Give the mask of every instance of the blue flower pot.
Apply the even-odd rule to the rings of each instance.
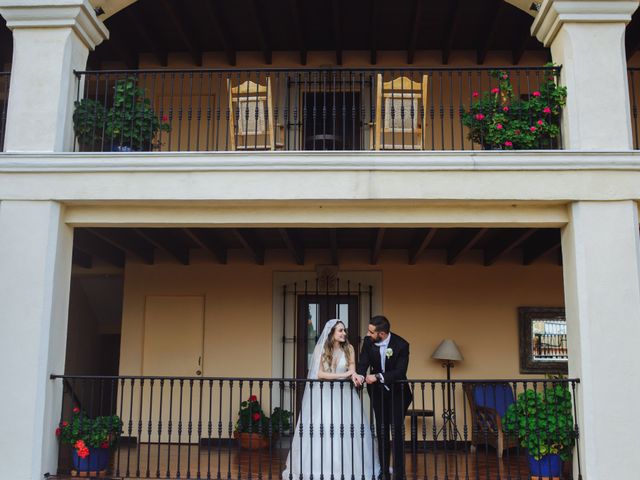
[[[540,460],[536,460],[533,456],[529,454],[528,458],[531,476],[544,477],[560,477],[562,470],[562,460],[558,454],[550,454],[543,456]]]
[[[96,472],[104,470],[108,467],[110,456],[110,449],[106,448],[99,448],[89,447],[89,455],[83,459],[79,457],[75,448],[73,450],[73,464],[75,469],[79,472]]]

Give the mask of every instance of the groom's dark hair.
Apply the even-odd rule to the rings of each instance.
[[[370,319],[369,324],[373,325],[377,332],[389,333],[390,329],[390,322],[386,317],[381,315],[377,315]]]

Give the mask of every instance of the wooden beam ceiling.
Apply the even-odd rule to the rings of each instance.
[[[382,248],[385,233],[386,229],[384,228],[378,228],[375,235],[375,239],[374,243],[372,247],[371,257],[370,261],[371,265],[376,265],[378,262]]]
[[[371,4],[370,25],[370,61],[371,65],[377,65],[377,34],[378,26],[377,28],[378,16],[378,0],[370,0]]]
[[[343,16],[341,2],[340,0],[333,0],[332,5],[333,26],[334,36],[336,55],[336,61],[337,65],[342,65],[343,61],[343,51],[342,14]]]
[[[280,228],[278,230],[280,234],[282,239],[291,255],[294,262],[298,265],[304,265],[304,247],[302,243],[294,232],[290,229]]]
[[[477,64],[483,65],[491,46],[496,33],[500,27],[500,15],[502,11],[502,7],[504,4],[504,0],[491,0],[486,3],[486,7],[490,14],[490,21],[488,26],[484,30],[484,37],[478,41],[477,60]]]
[[[300,62],[303,66],[307,64],[307,50],[305,32],[303,25],[304,11],[304,2],[301,0],[289,0],[295,33],[298,45],[298,49],[300,53]]]
[[[458,18],[459,6],[459,0],[450,0],[448,3],[447,18],[446,16],[445,27],[442,40],[442,62],[445,66],[449,63],[449,59],[455,35],[457,18]]]
[[[181,12],[177,10],[176,3],[168,0],[157,0],[163,7],[169,18],[174,26],[182,41],[189,51],[196,66],[202,66],[203,56],[203,52],[195,33],[193,27],[184,20]]]
[[[97,257],[114,266],[119,268],[123,268],[125,264],[125,253],[121,250],[91,233],[88,230],[75,228],[74,231],[74,248],[90,257]]]
[[[523,265],[530,265],[542,257],[557,250],[561,247],[561,243],[559,230],[543,230],[545,231],[540,231],[530,237],[523,245]]]
[[[171,229],[151,228],[134,228],[133,230],[142,238],[157,248],[165,252],[174,258],[180,263],[184,265],[190,265],[190,260],[189,251],[188,247],[177,241],[173,235],[171,235]]]
[[[488,232],[488,228],[482,228],[480,229],[467,229],[468,231],[463,232],[458,239],[454,241],[451,247],[447,249],[447,265],[454,265],[460,257],[474,247],[479,240]]]
[[[337,230],[334,228],[329,228],[329,244],[331,263],[333,265],[339,265],[338,251]]]
[[[73,264],[84,268],[91,269],[93,265],[92,256],[82,251],[75,247],[74,246],[72,253],[72,262]]]
[[[211,229],[199,228],[182,228],[183,233],[201,248],[208,252],[221,264],[227,264],[228,259],[227,250],[215,237]]]
[[[205,13],[208,19],[208,23],[212,25],[223,45],[229,66],[236,66],[236,50],[235,50],[231,34],[227,26],[228,24],[224,16],[218,0],[208,0],[204,2],[205,9]]]
[[[418,233],[414,241],[413,246],[409,249],[408,262],[409,265],[415,265],[419,256],[421,255],[424,250],[426,250],[429,245],[433,239],[438,230],[437,228],[429,228],[427,229],[417,229]]]
[[[168,52],[164,44],[164,39],[150,30],[146,22],[146,16],[140,14],[140,2],[136,3],[123,10],[127,18],[128,29],[131,31],[137,31],[143,41],[148,49],[153,52],[159,64],[165,68],[168,64]]]
[[[519,22],[519,26],[516,30],[515,36],[513,40],[512,59],[513,66],[519,64],[526,49],[526,47],[530,40],[531,36],[530,29],[531,21],[526,18],[521,18]]]
[[[257,28],[256,31],[258,35],[264,57],[265,64],[270,65],[272,64],[272,52],[271,41],[269,32],[266,21],[266,17],[258,0],[249,0],[248,5],[249,5],[249,9],[254,18],[255,24]]]
[[[409,37],[407,52],[407,63],[412,65],[414,61],[416,48],[419,35],[422,8],[422,0],[414,0],[411,25],[409,31],[410,32]]]
[[[230,229],[236,238],[255,260],[256,264],[260,265],[264,265],[264,256],[265,250],[264,246],[260,244],[251,229],[237,229]]]
[[[538,231],[537,227],[528,229],[517,230],[513,235],[506,236],[499,240],[489,247],[484,250],[484,265],[487,266],[493,265],[496,261],[513,250],[518,247],[532,235]]]
[[[150,265],[154,264],[154,258],[153,245],[142,238],[130,229],[122,228],[88,228],[86,230],[129,255],[131,255],[141,260],[146,264]]]

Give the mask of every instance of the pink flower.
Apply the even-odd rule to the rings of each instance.
[[[73,409],[73,413],[78,413],[80,412],[80,408],[78,407],[74,407]]]
[[[538,129],[534,126],[531,126],[530,129],[531,132],[534,132]]]
[[[257,396],[253,395],[251,395],[248,400],[249,402],[253,402],[257,401]]]
[[[540,97],[540,95],[541,95],[539,91],[535,91],[531,94],[535,97]]]
[[[67,421],[63,421],[61,425],[63,426],[61,427],[67,427],[69,425]]]
[[[505,72],[502,76],[502,77],[504,80],[508,79],[508,76]]]
[[[538,120],[537,123],[540,127],[541,126],[544,124],[544,121],[542,120]]]
[[[486,117],[481,113],[479,113],[475,115],[475,119],[481,121]]]
[[[504,112],[508,112],[509,111],[509,107],[508,106],[504,106],[503,109]]]
[[[504,144],[506,147],[512,147],[513,145],[514,144],[510,141],[505,141]]]
[[[253,414],[252,417],[253,420],[256,421],[260,420],[261,416],[259,412],[258,414],[257,412]]]
[[[479,97],[479,93],[476,91],[475,90],[472,94],[472,97],[475,98]]]
[[[543,109],[543,113],[547,114],[551,113],[551,111],[550,106],[549,108],[548,106]]]
[[[503,125],[501,124],[497,124],[496,127],[498,130],[502,130],[503,129]]]
[[[492,89],[491,92],[493,94],[498,94],[499,92],[499,88],[496,87]]]
[[[162,118],[162,122],[164,123],[168,123],[169,119],[170,118],[166,115],[163,115]]]

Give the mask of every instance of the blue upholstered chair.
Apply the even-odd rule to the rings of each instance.
[[[471,442],[474,447],[489,445],[496,449],[499,457],[502,457],[504,450],[514,447],[518,445],[517,438],[507,436],[502,427],[502,419],[508,407],[515,402],[513,388],[507,383],[498,382],[494,383],[469,383],[464,385],[465,393],[471,409],[472,431],[472,437]]]

